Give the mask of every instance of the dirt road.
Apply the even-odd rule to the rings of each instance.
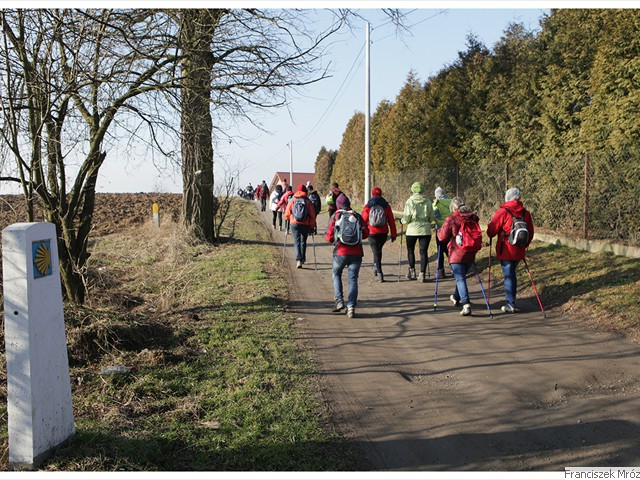
[[[356,319],[330,312],[333,302],[331,263],[332,247],[318,234],[316,238],[317,271],[314,267],[311,238],[305,268],[296,270],[290,235],[286,256],[291,273],[292,309],[300,319],[315,348],[329,406],[346,436],[362,444],[373,470],[415,471],[428,470],[462,470],[483,471],[560,470],[570,466],[640,466],[640,347],[616,336],[597,333],[550,312],[545,320],[532,299],[518,299],[523,312],[512,316],[499,311],[504,296],[500,287],[493,290],[491,304],[495,317],[490,319],[476,278],[469,278],[474,316],[462,317],[448,299],[454,288],[450,276],[439,284],[439,309],[434,311],[434,281],[422,284],[406,279],[406,255],[403,251],[402,275],[398,283],[398,244],[386,244],[384,251],[385,283],[377,283],[370,267],[372,255],[367,244],[359,285],[359,302]],[[322,213],[318,230],[324,232],[328,215]],[[285,234],[272,231],[274,241],[282,242]],[[430,249],[432,263],[435,257],[433,244]],[[262,214],[267,224],[271,214]],[[501,278],[497,267],[493,273]]]

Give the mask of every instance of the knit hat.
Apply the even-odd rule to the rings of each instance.
[[[436,199],[442,198],[446,196],[446,193],[444,189],[440,187],[437,187],[435,190],[434,195]]]
[[[305,185],[304,184],[300,184],[297,189],[297,192],[307,192],[307,189]]]
[[[416,182],[412,184],[411,188],[411,192],[420,194],[424,193],[425,189],[423,184],[419,182]]]
[[[348,197],[343,193],[341,193],[336,199],[335,203],[337,208],[340,209],[349,209],[350,207],[350,201]]]
[[[521,193],[519,189],[517,188],[511,188],[509,189],[508,189],[505,195],[505,200],[506,202],[514,200],[520,200],[521,198]]]
[[[372,196],[377,197],[382,196],[382,191],[379,187],[375,187],[372,191]]]

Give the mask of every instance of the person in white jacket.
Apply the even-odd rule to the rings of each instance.
[[[277,220],[278,222],[279,231],[282,231],[283,215],[284,207],[276,208],[283,194],[283,190],[282,186],[278,184],[273,191],[270,196],[269,207],[273,214],[273,218],[272,222],[274,231],[276,227]]]

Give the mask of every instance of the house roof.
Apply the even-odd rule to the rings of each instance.
[[[276,184],[280,183],[283,179],[287,179],[289,184],[296,188],[301,184],[306,184],[309,180],[313,186],[315,178],[315,173],[301,172],[293,172],[291,179],[290,176],[290,172],[275,172],[274,176],[269,186],[270,190],[274,189]]]

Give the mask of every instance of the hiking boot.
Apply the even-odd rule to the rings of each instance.
[[[302,262],[299,260],[297,260],[296,263],[297,268],[300,269],[302,268]]]
[[[334,312],[338,312],[341,311],[345,307],[343,299],[337,299],[336,298],[334,307],[332,311]]]
[[[470,304],[465,304],[462,309],[460,313],[461,316],[470,316],[471,314],[471,308]]]
[[[425,283],[426,281],[426,277],[424,272],[421,272],[418,277],[417,281],[420,283]]]
[[[355,308],[350,306],[351,307],[347,307],[347,309],[346,314],[348,318],[353,318],[355,314]]]
[[[409,268],[406,278],[410,280],[415,280],[416,278],[415,268]]]
[[[459,306],[460,304],[459,300],[458,300],[453,296],[455,295],[451,295],[450,297],[450,301],[452,302],[455,307]]]
[[[516,309],[512,305],[508,304],[505,305],[501,307],[502,312],[510,314],[515,313],[516,313]]]
[[[380,283],[384,282],[384,277],[382,272],[380,272],[377,276],[377,281]]]
[[[437,274],[439,279],[444,279],[445,277],[445,273],[444,269],[438,269]]]
[[[373,269],[374,276],[378,277],[376,276],[378,276],[378,271],[376,266],[374,264]]]

